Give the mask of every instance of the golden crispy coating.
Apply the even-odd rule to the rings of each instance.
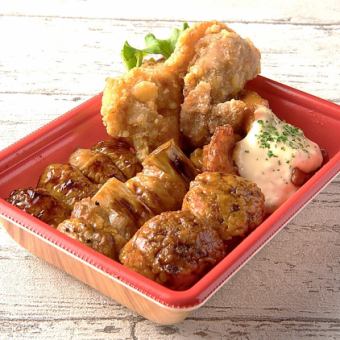
[[[262,105],[268,108],[269,108],[269,104],[267,100],[263,98],[257,93],[254,91],[246,90],[244,90],[240,92],[239,96],[238,96],[241,101],[244,102],[248,109],[244,120],[242,126],[243,124],[243,130],[244,132],[248,132],[252,123],[254,119],[254,113],[258,105]]]
[[[182,100],[182,90],[181,81],[176,73],[170,72],[169,68],[165,67],[163,63],[158,63],[148,64],[131,70],[119,78],[107,78],[103,95],[101,113],[109,135],[113,137],[124,137],[133,145],[137,153],[137,157],[142,160],[152,151],[165,142],[172,138],[177,141],[179,140],[179,124],[178,119],[180,107]]]
[[[187,289],[197,281],[217,263],[224,257],[225,253],[224,246],[216,231],[208,226],[199,222],[190,212],[177,211],[175,212],[166,212],[154,217],[141,227],[132,239],[125,245],[120,254],[120,261],[126,266],[143,275],[172,289],[181,290]]]
[[[208,225],[216,229],[223,240],[228,241],[235,237],[242,237],[254,229],[263,221],[264,215],[264,196],[259,188],[253,183],[243,178],[234,175],[215,172],[204,172],[196,177],[195,181],[191,182],[190,189],[183,201],[183,210],[187,210],[203,221]]]
[[[137,229],[153,216],[153,213],[129,190],[125,184],[114,178],[112,178],[107,181],[93,197],[92,200],[109,211],[110,217],[110,222],[127,239],[131,238],[133,234],[137,231]]]
[[[240,91],[248,80],[253,79],[260,71],[260,54],[251,41],[242,38],[222,23],[212,22],[205,31],[200,28],[205,26],[194,26],[192,30],[198,29],[201,35],[199,39],[194,41],[194,46],[189,50],[195,52],[191,60],[186,74],[184,78],[184,101],[180,115],[180,128],[192,146],[200,147],[209,142],[209,138],[218,125],[231,124],[236,131],[243,119],[245,106],[242,102],[231,104],[226,104],[221,107],[214,107],[225,102]],[[181,37],[178,44],[181,45]]]
[[[40,188],[35,189],[31,188],[26,189],[19,189],[12,191],[7,201],[13,205],[34,216],[46,223],[54,227],[58,227],[58,224],[70,216],[71,212],[66,206],[57,200],[52,196],[45,190]]]
[[[233,129],[230,125],[226,125],[217,127],[211,139],[210,143],[203,148],[203,171],[220,172],[233,174],[237,174],[236,173],[232,157],[232,153],[236,142],[234,133]]]
[[[64,203],[69,209],[73,208],[74,204],[84,198],[93,196],[98,189],[98,186],[94,184],[88,179],[77,169],[68,164],[52,164],[47,166],[40,178],[37,187],[46,189],[49,193],[59,201]]]
[[[96,144],[92,147],[92,150],[98,152],[102,153],[110,157],[114,163],[124,175],[128,179],[134,176],[143,169],[136,156],[136,153],[134,149],[128,142],[121,138],[113,138],[106,141],[101,141]]]
[[[113,236],[110,233],[100,229],[95,229],[91,223],[84,219],[71,218],[64,221],[58,226],[58,230],[63,233],[70,237],[83,243],[97,251],[113,259],[116,259],[118,254]]]
[[[207,122],[208,124],[210,136],[213,134],[218,126],[229,125],[232,127],[235,133],[244,134],[244,122],[247,118],[249,114],[248,108],[243,101],[231,99],[233,100],[218,104],[212,107],[211,114]]]
[[[255,47],[250,40],[243,39],[236,33],[223,24],[216,24],[198,41],[195,47],[195,57],[191,60],[188,71],[183,81],[185,82],[184,91],[185,96],[193,90],[202,81],[208,83],[211,87],[211,104],[215,104],[223,102],[240,91],[248,80],[255,78],[260,71],[260,53]]]
[[[190,159],[191,161],[194,165],[198,171],[198,172],[202,172],[203,166],[203,149],[201,148],[196,148],[190,155]]]
[[[240,100],[242,100],[251,111],[255,111],[255,110],[258,105],[262,105],[268,108],[269,108],[269,104],[267,100],[261,97],[257,92],[249,90],[243,90],[238,96]]]
[[[177,73],[182,77],[183,77],[187,70],[190,63],[194,57],[196,53],[196,46],[199,41],[203,37],[207,34],[214,32],[215,29],[218,29],[223,25],[227,31],[234,32],[230,28],[216,21],[212,21],[208,22],[204,22],[198,23],[185,30],[181,35],[178,40],[174,51],[170,57],[164,63],[170,68],[172,72]]]
[[[183,198],[189,187],[189,183],[197,174],[196,170],[190,160],[184,154],[178,146],[173,141],[169,141],[156,149],[143,161],[143,171],[138,174],[126,182],[127,187],[147,206],[148,206],[155,215],[165,211],[176,210],[180,208]]]
[[[181,122],[181,129],[185,136],[188,143],[194,147],[201,147],[209,143],[210,139],[217,127],[228,124],[231,125],[235,132],[240,133],[244,133],[244,121],[248,118],[249,114],[247,106],[243,101],[234,99],[215,105],[210,105],[209,94],[204,93],[207,83],[202,82],[188,95],[182,107]]]
[[[78,149],[71,155],[69,159],[69,163],[74,167],[78,168],[81,172],[93,182],[99,184],[104,184],[109,178],[114,177],[124,182],[126,179],[124,175],[111,159],[110,157],[102,153],[96,152],[89,149]]]

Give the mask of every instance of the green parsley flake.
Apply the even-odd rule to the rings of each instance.
[[[293,149],[300,149],[307,153],[309,153],[307,149],[311,146],[308,143],[304,138],[303,132],[298,128],[290,124],[283,121],[282,123],[282,127],[278,128],[277,120],[275,119],[271,122],[267,120],[264,121],[260,119],[256,121],[261,127],[259,133],[255,135],[257,138],[260,148],[268,149],[267,156],[270,158],[275,157],[279,157],[271,150],[272,144],[276,148],[280,147],[281,150],[285,151],[287,146]]]

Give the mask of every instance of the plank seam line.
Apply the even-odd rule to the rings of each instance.
[[[0,13],[0,17],[15,17],[38,18],[65,19],[74,19],[94,21],[98,20],[111,21],[134,22],[152,22],[156,23],[169,22],[184,22],[188,21],[194,23],[201,22],[205,20],[201,20],[167,19],[161,19],[139,18],[119,18],[101,17],[73,16],[51,15],[46,15],[32,14],[28,15],[24,14],[8,14]],[[283,25],[306,26],[324,27],[331,26],[339,26],[340,22],[314,22],[316,23],[308,22],[292,22],[288,19],[268,20],[262,20],[264,21],[256,20],[250,21],[232,20],[223,20],[223,22],[234,24],[262,24]]]

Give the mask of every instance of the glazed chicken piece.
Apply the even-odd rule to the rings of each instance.
[[[250,40],[244,39],[222,23],[212,22],[211,25],[199,24],[184,32],[182,36],[194,34],[191,31],[198,30],[202,36],[196,40],[188,53],[191,54],[194,48],[194,55],[189,64],[184,80],[184,101],[180,115],[180,124],[181,132],[186,136],[189,143],[194,147],[200,147],[207,143],[215,128],[220,125],[231,124],[235,131],[241,126],[245,114],[245,104],[240,101],[226,102],[240,91],[248,80],[255,78],[260,71],[260,53]],[[181,37],[172,58],[176,59],[176,50],[184,50],[181,44],[186,41],[185,37]]]
[[[121,138],[113,138],[106,141],[101,141],[94,145],[92,148],[93,151],[102,153],[110,157],[118,169],[122,172],[126,179],[128,179],[134,176],[142,170],[142,166],[136,157],[136,153],[134,149],[128,142]]]
[[[203,148],[203,171],[220,172],[234,174],[236,174],[236,171],[233,160],[233,150],[235,146],[236,140],[232,127],[229,125],[217,127],[211,139],[210,143]]]
[[[140,161],[144,160],[146,156],[160,145],[168,140],[173,139],[177,142],[179,141],[179,115],[180,105],[182,101],[182,90],[181,81],[176,73],[170,72],[169,68],[165,67],[163,62],[152,63],[144,63],[141,67],[134,68],[122,76],[117,78],[107,78],[102,100],[102,105],[101,112],[108,134],[113,137],[122,137],[129,141],[136,150],[137,156]]]
[[[19,189],[12,191],[7,201],[13,205],[34,216],[46,223],[54,227],[58,227],[58,224],[70,216],[71,210],[52,196],[45,190],[40,188],[35,189],[31,188],[26,189]]]
[[[111,159],[110,157],[102,153],[96,152],[89,149],[78,149],[71,155],[69,159],[69,163],[74,167],[79,169],[83,174],[93,182],[97,184],[104,184],[109,178],[114,177],[124,182],[126,179],[124,175]]]
[[[116,229],[120,231],[120,234],[124,235],[126,241],[131,238],[141,225],[142,225],[153,216],[153,214],[146,205],[137,198],[128,188],[125,184],[114,178],[110,178],[92,198],[92,201],[108,211],[111,225]]]
[[[120,254],[120,260],[122,264],[143,275],[155,281],[172,289],[179,290],[183,290],[188,288],[196,282],[207,272],[224,257],[225,251],[223,243],[215,230],[211,228],[207,224],[203,224],[190,213],[186,211],[176,211],[172,212],[166,212],[154,217],[143,225],[130,241],[125,245]]]
[[[64,221],[58,226],[58,230],[66,235],[71,238],[79,241],[87,245],[93,249],[112,259],[117,259],[117,251],[114,238],[111,233],[105,231],[100,229],[96,230],[91,223],[83,219],[78,219],[72,218]]]
[[[89,198],[87,198],[76,203],[70,219],[65,220],[58,226],[58,230],[72,238],[76,239],[103,254],[111,258],[117,259],[120,250],[128,240],[124,231],[111,224],[110,219],[109,211],[98,204]]]
[[[185,194],[188,190],[190,181],[196,176],[197,172],[194,166],[172,139],[155,150],[143,161],[143,171],[138,174],[126,182],[127,187],[147,206],[155,215],[165,211],[176,210],[180,208]]]
[[[46,167],[39,180],[37,187],[45,189],[48,193],[60,202],[67,206],[68,209],[72,209],[75,203],[84,198],[93,196],[98,189],[98,186],[94,184],[87,178],[76,168],[68,164],[52,164]]]
[[[244,236],[254,229],[263,221],[265,213],[264,206],[264,197],[257,185],[241,177],[230,174],[225,174],[217,172],[204,172],[196,177],[196,178],[190,185],[190,189],[184,198],[182,209],[189,211],[199,219],[206,222],[205,224],[215,229],[219,234],[223,241],[228,242],[235,238]]]
[[[92,198],[86,198],[76,203],[72,212],[71,218],[63,222],[58,226],[58,230],[104,254],[112,258],[117,259],[120,250],[135,233],[142,224],[153,216],[149,209],[138,200],[122,182],[115,178],[110,178]]]

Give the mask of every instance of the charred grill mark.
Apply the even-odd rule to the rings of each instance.
[[[175,171],[183,178],[185,182],[189,183],[195,176],[196,175],[195,170],[188,165],[186,161],[176,154],[172,152],[171,151],[168,155],[170,164]]]
[[[137,212],[136,212],[134,208],[126,199],[122,198],[119,198],[121,199],[115,201],[123,210],[127,211],[129,215],[133,220],[136,224],[137,226],[138,224],[138,220],[139,216]]]

